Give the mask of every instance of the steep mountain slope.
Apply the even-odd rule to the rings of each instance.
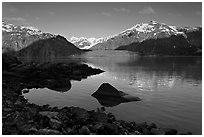
[[[151,39],[156,39],[165,38],[169,37],[173,35],[177,36],[178,35],[182,35],[185,37],[187,37],[184,32],[181,32],[176,29],[177,28],[173,26],[169,26],[163,23],[159,23],[154,21],[150,21],[149,23],[141,23],[134,26],[133,27],[126,30],[117,35],[113,36],[109,38],[105,41],[101,43],[96,44],[90,49],[97,49],[95,50],[102,49],[115,49],[121,46],[128,45],[132,43],[138,42],[139,43],[146,40]]]
[[[42,39],[47,39],[52,37],[56,35],[54,35],[49,33],[44,33],[41,31],[33,27],[23,26],[18,26],[11,24],[5,23],[3,20],[2,25],[2,51],[3,53],[13,51],[18,51],[26,47],[35,41]]]
[[[69,42],[63,37],[59,35],[58,35],[48,39],[42,39],[34,42],[25,48],[24,48],[18,52],[18,56],[20,57],[29,58],[47,58],[51,60],[59,57],[63,57],[68,56],[74,54],[84,52],[78,48],[71,43]]]
[[[186,27],[182,28],[178,28],[176,29],[183,32],[187,35],[187,39],[191,45],[195,46],[199,49],[202,49],[202,28],[200,27],[188,28],[190,27]]]
[[[116,49],[117,50],[127,50],[136,52],[141,55],[161,55],[186,56],[198,55],[197,50],[198,49],[194,46],[190,46],[192,45],[187,41],[185,37],[181,35],[177,36],[172,35],[172,36],[165,38],[156,39],[152,39],[146,40],[140,43],[138,42],[130,44],[125,46],[121,46]]]

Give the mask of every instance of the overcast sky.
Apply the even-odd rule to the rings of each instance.
[[[202,26],[202,3],[165,3],[167,2],[159,3],[149,3],[151,2],[140,3],[136,2],[132,3],[98,3],[100,2],[92,3],[89,2],[85,3],[38,3],[21,3],[7,3],[3,2],[2,5],[2,17],[4,21],[18,25],[25,24],[36,27],[44,32],[49,32],[62,35],[69,39],[69,38],[73,36],[78,37],[84,36],[85,37],[97,37],[95,38],[111,36],[118,33],[138,23],[147,22],[153,20],[170,25],[183,26]]]

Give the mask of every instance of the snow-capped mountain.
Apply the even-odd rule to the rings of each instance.
[[[97,44],[100,43],[104,42],[106,40],[103,38],[89,38],[81,37],[79,38],[75,37],[71,37],[69,41],[79,48],[82,49],[88,49]]]
[[[82,37],[80,38],[72,37],[70,40],[74,45],[82,49],[115,49],[121,46],[128,45],[135,42],[141,42],[148,39],[156,39],[169,37],[173,35],[182,35],[185,37],[186,37],[186,33],[185,35],[184,30],[188,31],[193,29],[188,28],[182,29],[177,29],[177,27],[175,26],[170,26],[166,24],[162,23],[159,23],[155,21],[151,21],[148,23],[143,23],[137,24],[130,28],[123,31],[118,34],[104,38],[98,38],[100,39],[94,38],[88,38]]]
[[[98,43],[91,47],[91,49],[115,49],[121,46],[128,45],[135,42],[141,42],[150,39],[154,39],[165,38],[169,37],[173,35],[177,36],[178,35],[182,35],[185,37],[186,37],[185,33],[181,31],[178,31],[175,26],[170,26],[163,23],[159,23],[155,21],[151,21],[148,23],[143,23],[137,24],[130,28],[116,35],[106,38],[106,41],[102,42],[103,43]]]
[[[50,33],[44,33],[36,28],[35,27],[27,26],[18,26],[11,24],[5,23],[7,22],[2,21],[2,51],[3,53],[9,51],[16,51],[20,50],[25,47],[29,45],[35,41],[42,39],[45,39],[50,38],[56,36]]]

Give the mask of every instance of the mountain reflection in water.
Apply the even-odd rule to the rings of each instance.
[[[112,58],[109,54],[109,57],[105,56],[100,56],[100,52],[95,58],[89,58],[89,54],[87,60],[88,64],[94,67],[98,67],[105,70],[109,72],[108,74],[114,79],[118,79],[128,81],[128,84],[138,89],[143,90],[153,91],[154,90],[158,90],[162,87],[171,88],[175,86],[176,82],[180,81],[182,83],[186,82],[195,86],[202,83],[202,74],[201,76],[202,69],[202,59],[199,57],[140,57],[136,55],[130,53],[128,57],[127,53],[122,53]],[[112,56],[115,54],[111,54]]]

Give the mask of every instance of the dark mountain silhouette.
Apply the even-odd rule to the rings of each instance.
[[[179,35],[177,36],[173,35],[167,38],[153,39],[151,39],[147,40],[140,43],[136,42],[128,45],[122,46],[116,49],[117,50],[127,50],[136,52],[141,55],[174,55],[178,56],[182,55],[183,56],[196,55],[197,53],[197,47],[190,44],[183,35]]]
[[[63,37],[59,35],[58,36],[47,39],[45,39],[39,40],[35,42],[28,46],[29,47],[24,48],[18,52],[18,57],[25,58],[47,58],[50,62],[53,59],[61,57],[66,57],[73,54],[82,53],[83,51],[78,48],[71,43],[69,42]]]

